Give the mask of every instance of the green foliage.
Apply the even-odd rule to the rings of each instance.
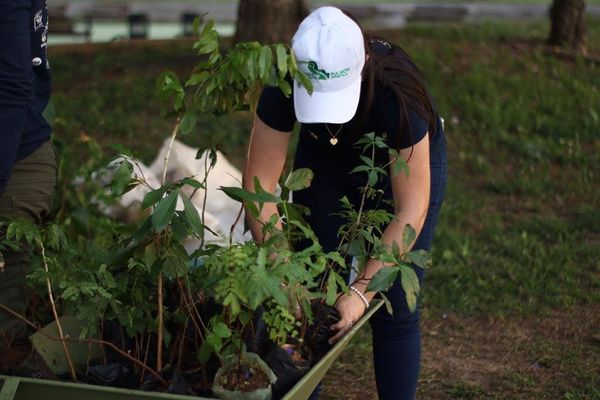
[[[197,356],[199,361],[204,364],[208,361],[213,353],[219,355],[222,353],[224,341],[228,341],[234,333],[231,330],[223,321],[221,317],[217,315],[210,319],[206,335],[198,351]]]
[[[265,312],[261,315],[268,328],[269,338],[280,346],[282,346],[290,342],[290,338],[300,338],[301,321],[297,320],[295,316],[285,307],[276,304],[267,307]]]
[[[225,363],[243,351],[243,338],[249,331],[256,313],[262,309],[270,338],[281,345],[290,340],[301,342],[304,331],[312,321],[311,302],[319,301],[334,305],[339,294],[349,291],[343,277],[347,268],[345,255],[338,252],[325,253],[314,234],[302,219],[303,210],[288,201],[290,193],[309,187],[314,174],[308,169],[293,170],[282,182],[282,197],[271,194],[255,178],[253,192],[234,187],[221,188],[228,196],[243,203],[250,214],[257,218],[265,203],[275,203],[280,211],[283,230],[279,232],[277,215],[264,223],[265,240],[260,245],[254,242],[224,246],[203,246],[190,257],[183,246],[189,235],[202,239],[207,226],[185,191],[205,188],[208,175],[216,163],[215,149],[210,149],[211,159],[205,177],[189,177],[154,188],[145,196],[141,205],[146,213],[138,225],[123,226],[108,220],[87,199],[94,198],[99,206],[109,205],[136,185],[148,185],[142,178],[131,178],[137,158],[122,144],[111,146],[123,156],[111,169],[99,174],[98,169],[106,160],[99,145],[83,134],[82,140],[93,155],[81,169],[70,170],[68,153],[62,153],[62,203],[56,223],[42,227],[14,222],[8,225],[3,247],[16,247],[21,240],[37,247],[45,244],[45,259],[61,311],[75,315],[84,323],[84,336],[97,332],[102,321],[117,321],[131,338],[141,339],[152,333],[159,338],[160,345],[173,352],[187,326],[193,326],[194,334],[202,340],[197,356],[203,364],[215,353]],[[201,58],[185,85],[176,72],[161,73],[156,85],[157,96],[169,105],[167,114],[176,119],[171,139],[194,132],[203,119],[215,114],[230,114],[240,110],[254,110],[260,89],[265,85],[277,86],[286,94],[291,94],[290,77],[294,77],[310,90],[310,82],[299,70],[289,46],[279,44],[266,46],[255,43],[243,43],[226,52],[222,51],[213,24],[207,23],[194,47]],[[367,172],[368,182],[363,191],[363,204],[356,208],[348,203],[346,241],[353,244],[357,256],[364,260],[377,257],[398,261],[402,255],[392,259],[379,239],[384,225],[393,219],[383,210],[363,210],[364,198],[378,195],[376,185],[388,172],[374,161],[375,150],[391,154],[382,138],[370,133],[356,144],[371,155],[361,157],[365,165],[354,172]],[[222,306],[222,311],[205,323],[198,310],[198,292]],[[41,292],[47,276],[39,261],[30,278]],[[418,293],[413,276],[402,270],[402,278],[413,301]],[[79,174],[80,190],[85,196],[70,198],[74,173]],[[311,244],[302,250],[294,251],[297,239],[307,239]],[[175,293],[179,301],[166,306],[164,293]],[[296,305],[300,306],[304,318],[297,322],[294,315]],[[200,259],[204,266],[189,268]],[[414,255],[414,261],[421,261],[425,255]]]
[[[360,157],[363,163],[355,168],[351,173],[367,173],[367,183],[361,190],[363,194],[360,207],[356,207],[345,197],[340,200],[344,210],[341,214],[348,222],[340,227],[338,233],[342,237],[341,250],[347,255],[356,257],[359,262],[358,272],[363,271],[368,261],[372,259],[380,261],[388,266],[379,270],[372,278],[367,287],[368,291],[384,291],[388,289],[399,279],[406,294],[406,301],[411,311],[416,310],[416,303],[420,288],[413,266],[425,268],[431,264],[431,257],[425,250],[409,251],[417,237],[415,229],[409,225],[404,226],[402,232],[401,249],[398,242],[392,242],[391,246],[384,245],[380,238],[385,227],[394,220],[395,216],[385,209],[363,210],[365,200],[379,195],[381,191],[375,186],[388,175],[386,168],[390,168],[393,177],[403,170],[408,174],[408,167],[405,160],[400,156],[398,152],[390,148],[382,137],[372,132],[366,134],[356,142],[356,146],[361,148],[363,153]],[[389,156],[390,161],[382,166],[378,166],[376,160],[377,154],[382,151]],[[328,288],[333,280],[329,277]]]
[[[277,86],[287,95],[291,95],[291,88],[287,79],[288,74],[295,77],[302,76],[296,65],[293,54],[287,46],[280,44],[263,46],[256,42],[240,43],[227,53],[222,53],[214,23],[209,21],[203,28],[198,41],[194,44],[194,48],[204,59],[196,67],[192,75],[185,83],[185,87],[193,90],[183,119],[182,128],[185,134],[192,130],[196,120],[195,113],[212,113],[223,114],[241,110],[254,110],[262,85]],[[175,98],[173,106],[175,111],[180,112],[184,107],[184,90],[173,72],[164,72],[159,79],[157,89],[163,99]],[[303,79],[309,91],[311,90],[310,81]]]

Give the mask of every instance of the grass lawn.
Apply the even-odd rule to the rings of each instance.
[[[446,124],[450,162],[450,182],[434,246],[434,265],[427,273],[423,296],[423,363],[419,399],[600,399],[600,380],[600,208],[600,19],[588,20],[590,54],[596,61],[553,54],[542,44],[549,27],[544,23],[494,23],[479,25],[411,26],[405,30],[380,33],[405,47],[422,69]],[[135,150],[144,161],[150,161],[172,126],[172,120],[161,117],[162,104],[153,96],[154,80],[163,69],[173,69],[185,78],[196,61],[189,42],[174,42],[148,46],[101,45],[75,51],[64,48],[49,49],[54,71],[54,91],[50,113],[57,137],[85,163],[78,150],[82,138],[91,136],[102,144],[120,143]],[[368,331],[356,340],[326,378],[323,399],[375,399]],[[184,141],[195,146],[206,145],[208,132],[234,163],[241,167],[251,121],[249,115],[240,114],[225,118],[207,117]]]

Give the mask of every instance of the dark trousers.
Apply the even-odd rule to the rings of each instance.
[[[378,393],[381,400],[411,400],[415,398],[420,366],[421,347],[418,310],[413,313],[409,311],[404,293],[399,278],[386,294],[394,308],[391,316],[383,306],[370,320],[373,333],[373,350],[375,374]],[[339,242],[337,231],[340,225],[345,222],[342,217],[335,214],[341,212],[339,199],[346,195],[353,204],[359,204],[359,194],[356,189],[343,183],[343,179],[332,175],[325,169],[321,169],[318,160],[314,160],[309,154],[296,154],[295,168],[309,167],[316,173],[310,188],[294,193],[294,202],[307,206],[311,211],[308,221],[326,251],[335,250]],[[447,180],[447,161],[445,141],[442,135],[436,144],[435,151],[430,154],[431,183],[429,208],[424,225],[412,249],[430,250],[434,231],[444,197]],[[367,208],[390,208],[389,204],[380,201],[367,203]],[[414,266],[421,285],[424,273],[421,268]],[[388,189],[387,196],[391,196]]]
[[[16,218],[27,219],[31,221],[40,222],[50,209],[55,190],[57,170],[55,152],[50,142],[45,142],[41,147],[28,157],[17,162],[14,166],[5,191],[0,197],[0,219],[4,220]],[[23,247],[16,251],[2,250],[4,267],[0,269],[0,303],[21,315],[25,314],[27,307],[26,277],[29,270],[28,249]],[[25,335],[27,331],[25,323],[0,310],[0,346]],[[0,232],[0,238],[4,239],[5,232]]]

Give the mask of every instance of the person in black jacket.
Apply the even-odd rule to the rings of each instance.
[[[56,183],[56,158],[50,139],[52,129],[42,114],[48,104],[50,93],[50,68],[47,56],[48,17],[46,0],[0,0],[0,216],[1,220],[23,218],[38,222],[49,212]],[[0,261],[0,304],[21,315],[25,314],[27,308],[26,283],[28,269],[27,248],[12,252],[4,249]],[[27,334],[27,326],[22,322],[0,309],[0,348]],[[0,240],[4,239],[4,233],[0,231]]]

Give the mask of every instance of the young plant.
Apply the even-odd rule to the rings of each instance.
[[[201,59],[184,86],[174,72],[164,72],[157,81],[157,94],[166,101],[173,100],[170,107],[175,118],[160,187],[150,187],[145,180],[131,178],[135,159],[130,151],[120,147],[119,152],[123,155],[109,184],[110,196],[105,195],[103,188],[93,194],[103,200],[121,195],[136,185],[145,185],[150,188],[141,205],[150,214],[136,226],[110,225],[104,242],[91,242],[99,247],[97,256],[89,256],[92,251],[76,251],[86,247],[84,241],[96,233],[88,209],[69,217],[66,205],[59,210],[70,222],[66,229],[78,242],[69,244],[69,257],[57,256],[56,271],[51,265],[48,272],[35,270],[33,274],[34,281],[49,276],[53,282],[63,282],[56,297],[64,309],[72,312],[85,322],[83,336],[97,331],[99,326],[114,320],[124,329],[123,335],[132,339],[133,345],[123,344],[125,352],[143,364],[152,345],[155,350],[155,371],[162,370],[167,350],[170,359],[174,359],[190,330],[200,342],[224,331],[215,322],[207,323],[200,307],[203,302],[203,279],[199,275],[199,269],[189,268],[199,254],[188,255],[183,246],[183,240],[192,235],[202,240],[207,227],[204,223],[203,213],[199,213],[185,193],[194,193],[206,187],[207,177],[215,162],[213,149],[204,177],[189,177],[168,184],[165,178],[172,145],[177,136],[191,133],[205,114],[227,114],[236,111],[254,109],[263,85],[274,85],[290,95],[289,75],[302,81],[310,91],[310,81],[301,74],[289,46],[280,44],[264,46],[254,42],[239,44],[227,52],[222,52],[213,22],[209,22],[204,27],[194,47]],[[233,303],[227,318],[244,322],[244,317],[266,293],[280,304],[288,304],[282,288],[272,289],[276,278],[265,269],[263,290],[249,295],[250,302],[238,311]],[[207,247],[205,255],[219,257],[237,249],[236,244],[225,248]],[[79,228],[87,231],[83,235]]]
[[[365,210],[366,199],[380,198],[384,191],[377,184],[387,178],[389,167],[394,177],[403,171],[408,177],[409,171],[407,163],[398,152],[387,145],[384,137],[371,132],[366,134],[356,142],[356,146],[361,148],[363,164],[354,168],[351,173],[363,173],[367,175],[366,184],[360,188],[362,194],[359,206],[355,206],[346,198],[341,199],[343,210],[342,214],[348,222],[339,228],[340,241],[339,248],[344,257],[355,257],[358,262],[353,271],[358,275],[363,272],[367,262],[372,259],[392,265],[381,269],[374,275],[368,285],[367,290],[380,292],[389,312],[393,312],[391,306],[384,293],[396,280],[400,274],[401,283],[406,295],[406,299],[409,309],[414,312],[420,288],[418,279],[412,265],[425,269],[432,263],[429,254],[423,250],[408,251],[416,239],[416,231],[408,224],[403,228],[402,251],[396,241],[390,246],[383,244],[380,238],[386,225],[396,217],[385,208]],[[386,159],[392,160],[381,165],[375,161]]]

